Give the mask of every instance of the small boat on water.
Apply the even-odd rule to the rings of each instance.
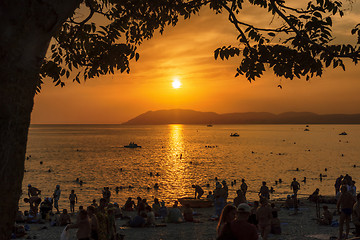
[[[213,206],[213,201],[206,199],[197,199],[189,197],[185,197],[183,198],[179,198],[178,200],[182,206],[185,206],[185,204],[190,204],[188,205],[192,208],[209,208]]]
[[[311,131],[307,128],[305,128],[304,131]]]
[[[128,143],[130,144],[123,146],[126,148],[140,148],[142,147],[133,142]]]
[[[231,132],[230,137],[239,137],[239,134],[237,133],[232,133]]]
[[[208,123],[207,127],[213,127],[213,125],[209,124]]]
[[[343,132],[338,135],[347,135],[347,133],[345,132]]]

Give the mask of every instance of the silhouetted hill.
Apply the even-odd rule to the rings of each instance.
[[[149,111],[138,116],[122,124],[133,125],[147,125],[170,124],[360,124],[360,114],[328,114],[322,115],[309,112],[288,112],[279,114],[275,114],[264,112],[229,113],[223,114],[219,114],[212,112],[203,112],[191,110],[174,109],[172,110],[167,110]]]

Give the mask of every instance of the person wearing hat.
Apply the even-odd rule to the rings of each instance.
[[[58,211],[55,213],[61,213],[59,212],[58,203],[59,199],[61,194],[60,185],[56,185],[56,189],[54,191],[53,196],[54,204],[54,208]]]
[[[233,234],[238,240],[242,239],[251,240],[257,240],[258,238],[257,230],[255,226],[255,225],[248,223],[247,221],[249,217],[251,210],[250,206],[246,203],[240,203],[237,209],[237,216],[235,220],[231,223],[231,229]]]

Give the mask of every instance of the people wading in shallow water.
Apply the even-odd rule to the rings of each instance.
[[[259,192],[260,199],[262,198],[269,199],[270,197],[270,193],[269,189],[266,185],[266,182],[264,181],[263,180],[262,185]]]
[[[74,191],[75,190],[71,190],[71,194],[69,195],[70,207],[70,212],[74,213],[75,211],[75,203],[77,203],[77,196]]]
[[[54,208],[58,211],[55,213],[59,213],[59,211],[58,202],[61,194],[60,185],[56,185],[56,189],[54,191],[53,196],[54,204]]]
[[[290,187],[293,191],[294,194],[297,198],[297,193],[300,189],[300,185],[299,182],[296,181],[296,178],[293,178],[293,180],[290,186]]]
[[[245,179],[242,179],[242,183],[240,187],[241,190],[245,198],[246,198],[246,194],[248,187],[246,183],[245,184]]]

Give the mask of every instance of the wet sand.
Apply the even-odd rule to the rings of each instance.
[[[136,228],[122,227],[127,221],[118,219],[116,222],[118,232],[125,235],[125,240],[211,240],[215,240],[217,221],[209,220],[214,213],[214,208],[197,208],[193,210],[199,215],[193,217],[201,222],[197,223],[179,223],[181,224],[168,223],[163,227],[156,227]],[[279,214],[279,218],[281,222],[282,231],[282,235],[270,235],[269,239],[330,239],[330,237],[337,237],[338,231],[338,227],[325,226],[321,226],[316,223],[316,213],[315,204],[301,198],[301,202],[298,213],[294,216],[294,210],[290,210],[280,207],[283,201],[279,200],[273,201],[280,209]],[[64,227],[51,227],[49,223],[44,224],[29,224],[31,230],[27,233],[29,234],[23,238],[29,237],[44,240],[59,240]],[[336,208],[336,204],[328,204],[330,212],[335,212]],[[75,239],[76,230],[72,229],[70,232],[70,239]],[[351,222],[350,237],[354,237],[352,233],[354,226]],[[125,215],[133,216],[136,212],[125,212]],[[155,221],[159,224],[164,224],[159,219]],[[333,220],[338,220],[339,216],[335,215]],[[322,212],[322,203],[320,206]]]

